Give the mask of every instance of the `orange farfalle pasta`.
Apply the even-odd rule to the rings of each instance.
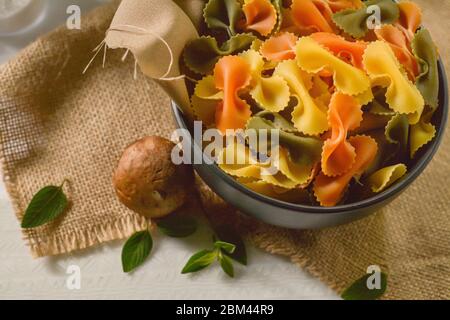
[[[422,12],[419,6],[413,2],[409,1],[404,1],[399,3],[398,2],[398,6],[400,11],[400,15],[399,20],[396,25],[403,31],[409,43],[411,42],[414,37],[414,35],[422,23]]]
[[[342,174],[349,170],[353,165],[356,156],[354,148],[347,140],[347,133],[351,130],[358,128],[363,118],[363,114],[361,106],[355,98],[341,93],[335,93],[332,98],[329,106],[328,119],[332,132],[331,138],[325,141],[322,154],[322,170],[325,175],[330,176],[337,176]]]
[[[354,136],[348,140],[355,150],[356,155],[354,164],[351,169],[341,176],[333,177],[326,176],[323,172],[319,174],[315,180],[313,189],[316,197],[322,206],[326,206],[329,207],[337,205],[342,199],[346,189],[348,186],[352,178],[361,176],[367,169],[375,159],[378,149],[378,145],[374,139],[368,136]]]
[[[253,30],[264,36],[268,36],[276,26],[278,18],[277,12],[275,8],[269,0],[245,0],[243,10],[246,19],[245,24],[245,29],[249,30]]]
[[[374,31],[378,39],[387,42],[391,47],[395,55],[404,68],[407,73],[410,80],[413,81],[419,73],[419,66],[415,58],[410,49],[410,45],[404,33],[397,27],[390,25],[385,25],[378,29]]]
[[[293,0],[291,8],[291,15],[290,17],[297,28],[303,31],[316,32],[334,32],[334,24],[332,20],[332,15],[333,13],[328,4],[328,3],[322,0]]]
[[[363,57],[365,49],[367,48],[367,44],[363,42],[354,42],[348,41],[338,35],[324,32],[317,33],[313,33],[310,37],[323,46],[330,50],[333,54],[350,62],[354,66],[361,69],[364,69],[363,61]]]
[[[227,129],[243,129],[251,116],[250,106],[238,96],[238,92],[249,85],[251,80],[251,74],[250,67],[246,61],[243,58],[235,56],[227,56],[222,58],[221,58],[215,67],[214,74],[215,85],[217,89],[223,90],[223,99],[217,107],[215,116],[217,129],[225,134]]]
[[[411,0],[204,0],[207,4],[204,11],[204,28],[199,29],[201,39],[184,62],[193,69],[192,80],[188,90],[194,120],[201,121],[203,130],[214,129],[227,137],[225,147],[221,152],[216,144],[205,145],[205,153],[213,153],[221,171],[256,192],[282,201],[329,207],[345,204],[357,203],[391,187],[406,173],[406,164],[428,151],[430,141],[435,138],[439,129],[437,109],[443,106],[437,98],[442,87],[437,48],[430,34],[422,24],[422,10]],[[203,60],[209,63],[209,68],[199,68]]]
[[[286,60],[294,59],[296,55],[295,52],[295,48],[298,37],[291,33],[284,32],[270,38],[261,45],[260,52],[264,58],[273,61],[278,62]]]
[[[325,0],[328,4],[331,9],[334,13],[337,12],[347,9],[358,9],[362,7],[364,3],[360,0]]]

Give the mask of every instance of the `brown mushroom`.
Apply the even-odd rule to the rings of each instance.
[[[115,171],[113,181],[116,192],[120,201],[130,209],[148,218],[159,218],[168,215],[183,205],[187,197],[187,192],[189,185],[193,180],[192,167],[187,165],[175,165],[171,160],[171,154],[175,144],[166,139],[155,136],[150,136],[139,140],[127,147],[123,154]]]

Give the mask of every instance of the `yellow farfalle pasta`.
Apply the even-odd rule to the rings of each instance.
[[[342,93],[354,96],[366,93],[370,87],[370,79],[363,71],[358,69],[338,58],[311,38],[309,37],[303,37],[297,42],[296,49],[296,60],[300,68],[309,73],[318,73],[322,71],[327,71],[333,74],[334,84],[337,90],[342,92]]]
[[[373,85],[381,86],[387,88],[386,95],[386,101],[391,109],[399,113],[406,114],[410,117],[410,124],[416,124],[419,120],[424,108],[425,101],[416,86],[409,80],[405,72],[401,70],[401,66],[390,47],[387,43],[381,41],[377,41],[369,44],[365,52],[363,60],[364,66],[372,81]]]
[[[312,77],[300,69],[294,60],[287,60],[280,63],[276,68],[274,74],[285,79],[289,86],[292,95],[296,98],[298,102],[292,114],[292,121],[297,129],[301,132],[308,135],[317,135],[326,131],[329,127],[327,119],[327,107],[321,99],[315,99],[310,95],[309,91],[312,87]]]
[[[378,193],[386,189],[397,181],[405,175],[407,171],[406,165],[402,164],[398,164],[392,166],[386,167],[379,170],[372,174],[368,179],[368,183],[372,191],[373,192]]]
[[[218,163],[220,168],[227,173],[233,176],[241,178],[253,178],[282,188],[291,189],[308,183],[311,177],[313,166],[304,166],[295,164],[290,158],[287,151],[280,146],[278,155],[272,154],[273,159],[278,159],[273,163],[262,163],[257,160],[248,147],[236,141],[232,142],[218,155]],[[277,173],[273,174],[273,168],[277,168]]]
[[[302,188],[286,189],[278,187],[260,180],[254,181],[248,181],[248,179],[238,179],[236,180],[251,190],[263,195],[276,199],[287,202],[300,204],[303,203],[310,203],[310,197],[308,191]]]
[[[200,80],[197,84],[195,88],[193,96],[191,98],[191,104],[194,113],[198,120],[201,120],[205,126],[209,126],[215,124],[215,117],[217,105],[223,98],[223,91],[217,89],[215,85],[215,81],[213,76],[207,76]]]
[[[317,99],[321,101],[324,105],[328,105],[330,102],[332,94],[330,91],[330,85],[325,81],[318,75],[314,75],[312,78],[312,85],[310,90],[309,91],[310,95],[315,99]]]
[[[264,69],[265,62],[261,54],[254,50],[248,50],[240,55],[250,66],[251,74],[252,76],[250,93],[253,99],[264,109],[273,112],[278,112],[287,107],[290,97],[289,88],[285,80],[278,76],[274,75],[270,77],[263,77],[262,73]]]
[[[374,95],[371,87],[369,87],[366,91],[360,94],[355,96],[355,98],[358,102],[359,104],[363,106],[368,104],[374,100]]]
[[[431,118],[433,114],[433,111],[423,114],[418,123],[415,124],[410,127],[410,157],[413,158],[418,150],[430,142],[434,138],[436,134],[436,130],[435,126],[431,124]]]
[[[213,100],[203,99],[195,95],[191,96],[191,106],[194,114],[197,120],[201,121],[205,127],[209,127],[214,125],[215,123],[216,107],[220,100]]]
[[[214,76],[207,76],[198,82],[195,88],[194,95],[202,99],[215,100],[222,100],[224,95],[223,96],[223,91],[220,90],[216,88],[216,86]]]
[[[296,186],[300,186],[308,183],[311,176],[311,172],[314,166],[300,165],[293,162],[289,156],[287,150],[281,146],[279,149],[279,162],[277,168],[287,177],[292,181],[296,182]]]
[[[406,175],[411,159],[421,157],[438,131],[436,123],[439,108],[440,72],[438,65],[438,52],[430,34],[421,24],[422,16],[420,8],[411,1],[375,0],[209,0],[204,12],[205,23],[198,41],[189,45],[183,61],[195,74],[190,75],[189,81],[196,82],[195,90],[188,84],[192,109],[196,120],[202,120],[203,129],[217,129],[227,143],[223,150],[214,150],[218,166],[244,186],[260,194],[287,202],[311,205],[332,206],[360,201],[388,189]],[[365,25],[373,18],[366,10],[378,5],[382,11],[381,27],[374,29]],[[209,68],[199,68],[207,63]]]

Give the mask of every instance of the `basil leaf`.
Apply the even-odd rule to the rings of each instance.
[[[47,223],[55,219],[62,214],[68,205],[68,200],[61,187],[53,186],[47,186],[40,190],[33,198],[26,210],[21,225],[25,229],[38,227]]]
[[[232,244],[226,242],[220,241],[216,241],[214,244],[214,245],[216,248],[224,250],[226,253],[231,254],[236,250],[236,246]]]
[[[232,262],[232,260],[226,255],[221,254],[219,257],[220,263],[223,270],[229,277],[234,278],[234,268]]]
[[[381,297],[385,292],[387,288],[387,275],[383,273],[380,273],[381,283],[381,289],[369,289],[367,286],[367,281],[372,274],[368,274],[359,279],[343,292],[341,296],[344,300],[375,300]]]
[[[153,246],[153,241],[151,235],[148,230],[136,233],[128,239],[123,248],[122,253],[122,261],[123,271],[127,273],[132,271],[142,264],[150,254]]]
[[[200,271],[209,266],[216,260],[217,256],[217,252],[215,251],[206,250],[202,250],[191,257],[185,266],[182,271],[182,274],[192,273]]]
[[[245,244],[241,237],[235,230],[228,226],[224,225],[215,228],[214,230],[217,236],[218,240],[229,243],[235,245],[236,248],[232,254],[228,254],[232,259],[246,266],[247,264],[247,254]]]
[[[164,234],[170,237],[178,238],[182,238],[187,237],[191,235],[196,232],[197,228],[197,221],[193,218],[188,216],[182,215],[170,215],[170,216],[157,220],[156,223],[160,231]]]

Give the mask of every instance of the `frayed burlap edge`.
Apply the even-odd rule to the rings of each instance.
[[[133,214],[122,217],[119,219],[100,225],[92,226],[91,230],[86,230],[65,235],[64,238],[53,236],[47,237],[45,241],[33,240],[28,237],[26,230],[22,230],[23,238],[29,248],[33,258],[38,258],[58,255],[84,249],[110,241],[124,239],[136,232],[144,230],[148,227],[148,223],[146,219]],[[14,211],[17,217],[21,216],[24,209],[21,203],[18,191],[14,182],[14,177],[11,176],[6,165],[2,149],[0,147],[0,171],[2,175],[6,190],[9,194]],[[0,135],[0,145],[3,143],[1,139],[1,132]]]
[[[29,245],[34,258],[56,255],[84,249],[110,241],[123,239],[127,238],[136,232],[144,230],[147,228],[147,221],[134,215],[132,216],[126,216],[117,220],[105,224],[93,226],[90,230],[86,230],[65,235],[59,238],[52,236],[47,238],[45,242],[35,243],[27,239]]]
[[[59,255],[81,250],[110,241],[123,239],[127,238],[136,232],[144,230],[148,227],[148,221],[144,218],[132,213],[111,221],[106,221],[100,225],[93,225],[90,229],[66,234],[63,238],[50,235],[45,237],[45,240],[35,239],[31,239],[25,229],[21,229],[23,239],[28,247],[33,258],[39,258]],[[16,217],[20,220],[26,208],[26,203],[20,196],[16,184],[16,178],[9,170],[5,156],[3,146],[5,142],[1,130],[0,133],[0,172],[7,192],[11,201],[12,207]],[[85,16],[86,20],[94,16],[99,12],[107,10],[114,12],[120,2],[119,0],[113,0],[111,3],[93,10]],[[56,31],[47,34],[50,36]],[[17,227],[20,228],[20,223]]]

